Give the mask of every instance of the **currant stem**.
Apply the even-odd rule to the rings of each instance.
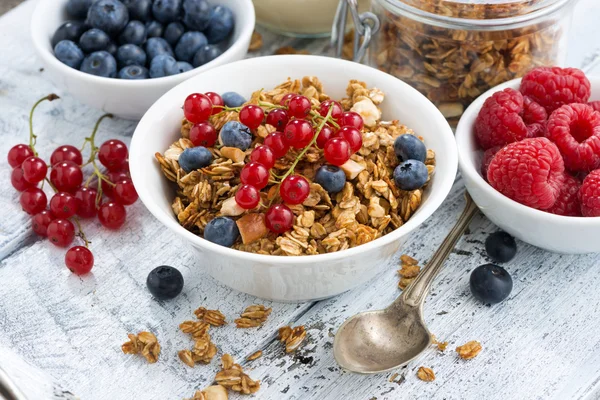
[[[89,142],[91,148],[91,152],[87,162],[84,165],[92,164],[94,170],[92,175],[87,179],[85,183],[85,187],[88,187],[94,177],[98,178],[97,179],[97,187],[96,206],[99,205],[102,199],[102,181],[103,181],[112,186],[116,185],[110,181],[102,172],[96,163],[96,159],[98,148],[95,144],[95,137],[98,131],[100,125],[102,121],[106,118],[113,118],[113,114],[103,114],[97,121],[94,128],[91,136],[85,139],[82,149],[85,148],[85,144]]]
[[[44,181],[47,182],[54,192],[56,193],[59,191],[56,188],[48,178],[44,178]]]
[[[35,148],[36,141],[37,137],[33,131],[33,118],[34,112],[38,105],[45,101],[52,101],[60,98],[55,94],[51,94],[37,101],[33,106],[30,112],[29,119],[29,128],[30,132],[29,139],[29,146],[32,150],[35,156],[39,156]]]
[[[87,238],[84,232],[83,232],[79,218],[76,216],[72,218],[74,219],[73,220],[77,226],[78,230],[77,236],[81,238],[84,242],[86,248],[89,248],[89,244],[91,243]]]

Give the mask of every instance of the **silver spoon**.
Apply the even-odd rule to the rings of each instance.
[[[469,194],[465,192],[466,206],[459,219],[424,269],[412,283],[390,306],[383,310],[363,312],[351,317],[344,322],[335,335],[333,351],[337,363],[343,368],[353,372],[368,374],[383,372],[403,366],[417,357],[431,345],[433,339],[423,320],[422,307],[432,282],[442,268],[445,261],[477,211],[477,207],[472,200]]]

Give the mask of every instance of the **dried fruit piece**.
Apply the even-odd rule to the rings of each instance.
[[[477,356],[482,349],[481,344],[477,341],[470,341],[465,344],[456,348],[456,352],[458,353],[459,357],[466,360],[471,359]]]

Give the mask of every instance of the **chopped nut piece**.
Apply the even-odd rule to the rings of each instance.
[[[222,156],[233,161],[235,163],[240,163],[244,161],[245,159],[246,154],[241,149],[234,147],[222,147],[220,150]]]
[[[420,380],[428,382],[434,381],[435,379],[435,375],[432,369],[421,366],[418,370],[417,372],[417,376]]]
[[[471,359],[477,356],[482,349],[481,344],[477,341],[470,341],[465,344],[456,348],[456,351],[461,359]]]
[[[259,32],[255,31],[253,31],[250,43],[248,50],[251,51],[256,51],[261,49],[263,45],[262,35]]]
[[[257,327],[261,325],[265,322],[272,311],[272,308],[267,308],[263,305],[251,305],[245,309],[245,311],[241,314],[241,318],[236,319],[235,321],[237,328],[246,328]]]
[[[290,353],[296,350],[304,340],[306,337],[306,332],[304,326],[299,326],[292,328],[290,326],[286,326],[279,329],[279,340],[285,344],[285,349],[286,353]]]
[[[352,160],[348,160],[347,162],[340,166],[340,167],[344,172],[346,175],[347,179],[352,180],[356,178],[360,172],[365,171],[366,167]]]
[[[122,351],[126,354],[141,354],[149,363],[153,363],[157,362],[160,351],[160,346],[155,335],[149,332],[142,331],[138,335],[128,334],[130,340],[122,345]]]
[[[234,196],[222,202],[220,213],[221,215],[226,216],[238,216],[244,213],[246,210],[239,206],[236,201]]]
[[[259,358],[263,355],[263,352],[260,350],[247,357],[247,361],[251,361],[255,360]]]
[[[215,377],[215,381],[226,388],[243,394],[249,394],[256,393],[260,388],[260,381],[253,381],[248,375],[244,373],[240,365],[234,363],[233,358],[228,354],[224,354],[222,357],[222,370],[217,373]]]
[[[245,215],[236,221],[242,240],[244,244],[250,244],[268,235],[269,231],[265,224],[264,218],[264,214],[260,213],[253,213]]]
[[[225,316],[218,310],[208,310],[203,307],[199,307],[194,313],[198,319],[210,324],[214,326],[220,326],[226,324]]]

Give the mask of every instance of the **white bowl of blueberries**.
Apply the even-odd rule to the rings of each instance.
[[[56,86],[68,92],[83,103],[123,118],[139,119],[158,98],[176,85],[201,72],[245,57],[255,24],[254,8],[251,0],[39,0],[33,15],[31,29],[33,43],[44,64],[45,69]]]

